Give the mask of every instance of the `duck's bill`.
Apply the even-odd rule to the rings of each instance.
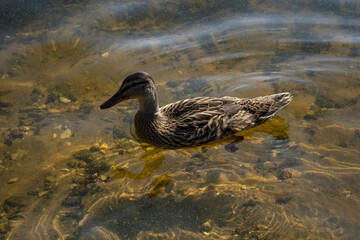
[[[121,97],[117,95],[119,94],[116,94],[109,99],[100,105],[101,110],[102,109],[106,109],[111,107],[119,103],[128,99],[130,98],[126,97]]]

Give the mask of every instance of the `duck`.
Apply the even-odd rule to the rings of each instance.
[[[292,95],[288,92],[279,93],[271,95],[249,98],[242,98],[226,96],[222,97],[198,97],[180,100],[161,107],[159,105],[155,83],[152,77],[147,72],[140,71],[131,74],[124,79],[118,91],[106,101],[100,105],[100,109],[107,109],[126,100],[133,99],[137,99],[140,104],[134,118],[135,133],[140,140],[156,147],[166,149],[198,146],[212,142],[247,129],[252,128],[267,121],[281,109],[290,103],[292,99]]]

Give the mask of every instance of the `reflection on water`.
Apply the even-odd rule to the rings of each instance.
[[[360,108],[359,97],[360,45],[359,2],[354,0],[305,1],[180,1],[164,0],[142,1],[42,1],[5,1],[0,2],[0,239],[173,239],[175,235],[180,239],[354,239],[359,235],[360,223],[359,184]],[[233,96],[252,97],[287,91],[295,96],[291,103],[269,122],[255,128],[206,146],[165,151],[139,144],[133,132],[133,117],[137,108],[136,101],[125,102],[106,112],[100,111],[99,106],[118,87],[125,76],[139,70],[148,71],[155,79],[161,105],[185,98],[200,96]]]
[[[145,179],[149,177],[154,171],[160,167],[165,159],[165,157],[163,153],[162,153],[160,149],[158,151],[157,149],[153,151],[146,151],[144,155],[140,158],[140,160],[145,162],[144,168],[143,169],[139,174],[135,174],[123,168],[118,166],[114,166],[112,167],[112,171],[115,177],[120,179],[126,177],[124,178],[139,179]]]

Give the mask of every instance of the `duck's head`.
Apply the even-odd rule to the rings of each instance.
[[[156,94],[155,85],[153,80],[149,74],[145,72],[136,72],[126,77],[118,91],[108,100],[101,104],[100,108],[103,109],[109,108],[123,101],[130,99],[134,99],[145,100],[149,98],[155,97],[156,99]]]

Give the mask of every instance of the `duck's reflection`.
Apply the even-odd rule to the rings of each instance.
[[[142,171],[138,174],[131,172],[126,169],[119,166],[113,166],[112,171],[115,177],[120,179],[124,178],[135,179],[145,179],[151,176],[153,172],[159,168],[162,164],[165,158],[164,152],[160,149],[156,149],[150,150],[144,149],[145,151],[144,155],[139,159],[145,162],[145,165]],[[150,198],[157,196],[171,181],[171,177],[167,174],[163,174],[153,179],[152,183],[152,187],[148,194]]]
[[[164,174],[160,176],[155,178],[152,182],[152,187],[150,191],[148,192],[148,196],[151,198],[157,196],[172,180],[172,179],[168,174]]]
[[[218,141],[214,142],[210,145],[204,145],[203,148],[208,148],[221,145],[222,144],[224,145],[224,149],[229,152],[235,152],[239,150],[238,145],[240,142],[252,139],[257,138],[263,133],[270,134],[274,138],[278,140],[284,140],[289,138],[289,130],[288,123],[282,118],[276,115],[270,120],[254,128],[248,129],[222,139]]]
[[[234,135],[239,136],[243,136],[246,140],[254,138],[253,134],[258,133],[266,133],[271,135],[278,140],[284,140],[289,138],[289,129],[288,122],[287,122],[282,118],[277,115],[275,115],[271,120],[264,123],[254,128],[239,132]]]
[[[271,120],[263,124],[252,129],[240,132],[235,135],[229,137],[215,142],[198,147],[195,148],[202,149],[202,152],[208,148],[219,147],[217,146],[223,145],[225,150],[229,152],[236,152],[239,148],[236,146],[241,142],[258,137],[254,136],[257,133],[266,133],[271,135],[275,138],[281,140],[289,139],[289,131],[287,122],[283,119],[275,115]],[[125,178],[134,179],[145,179],[151,176],[154,171],[160,168],[165,159],[164,150],[157,148],[147,148],[142,145],[140,145],[145,152],[143,156],[138,160],[145,162],[143,169],[140,173],[136,174],[120,166],[113,166],[112,171],[115,177],[121,179]],[[152,182],[152,187],[148,194],[149,197],[155,197],[171,182],[172,178],[166,173],[155,178]]]
[[[154,148],[156,149],[150,150],[145,149],[145,153],[144,154],[139,160],[145,162],[145,165],[141,173],[135,174],[131,172],[124,168],[118,166],[114,166],[112,167],[112,171],[115,177],[120,179],[124,178],[137,179],[143,179],[147,178],[157,169],[161,166],[165,158],[165,157],[162,150],[160,149]]]

